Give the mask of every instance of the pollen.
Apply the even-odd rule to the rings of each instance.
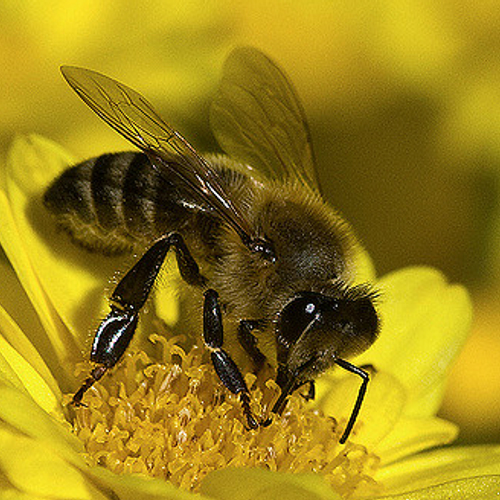
[[[142,351],[125,355],[117,367],[97,383],[84,397],[85,405],[74,409],[72,420],[74,432],[84,444],[86,461],[92,466],[100,465],[118,474],[138,473],[167,480],[184,489],[196,491],[204,477],[211,471],[228,467],[254,467],[290,473],[314,472],[323,475],[338,493],[347,498],[355,493],[379,491],[378,485],[372,477],[377,467],[378,458],[360,445],[349,442],[343,446],[339,444],[343,426],[310,406],[300,394],[292,395],[282,416],[272,415],[272,422],[255,430],[248,430],[239,399],[223,387],[212,366],[204,361],[204,349],[194,347],[187,352],[173,339],[154,335],[149,338],[162,347],[161,362],[154,361]],[[272,379],[262,380],[250,374],[245,377],[252,396],[252,410],[257,418],[263,421],[271,416],[269,411],[279,395],[279,389]]]

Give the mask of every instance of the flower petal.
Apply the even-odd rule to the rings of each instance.
[[[371,349],[361,356],[357,362],[373,364],[376,368],[392,374],[405,386],[408,396],[405,415],[419,417],[431,416],[435,412],[441,396],[440,387],[451,364],[463,345],[469,332],[472,316],[472,308],[468,294],[462,286],[447,284],[442,274],[436,270],[428,268],[407,268],[382,278],[379,283],[381,294],[380,312],[382,319],[382,331],[380,337]]]
[[[10,378],[18,388],[24,390],[29,393],[36,403],[46,411],[56,413],[62,413],[59,403],[61,398],[61,394],[53,378],[45,367],[45,371],[46,377],[50,377],[51,384],[49,386],[39,373],[0,335],[0,373],[2,377],[6,376],[10,373]],[[10,320],[3,309],[0,306],[0,331],[4,331],[7,329],[18,330],[18,334],[22,337],[22,333]],[[39,362],[43,367],[43,361]]]
[[[107,494],[107,498],[118,498],[121,500],[211,500],[200,493],[193,494],[181,489],[177,488],[167,481],[138,475],[117,475],[102,467],[94,467],[90,468],[86,467],[81,470],[91,483]]]
[[[0,314],[0,332],[8,343],[40,374],[55,394],[59,391],[57,383],[47,365],[47,360],[52,360],[52,365],[57,364],[53,361],[57,358],[48,343],[42,343],[46,336],[40,321],[13,270],[6,262],[0,262],[0,274],[2,278],[2,285],[0,289],[0,303],[2,307]],[[29,341],[24,332],[29,332]]]
[[[381,469],[377,475],[377,479],[382,481],[391,495],[405,494],[404,498],[468,498],[473,499],[480,498],[485,491],[491,492],[491,488],[496,484],[496,495],[500,489],[500,446],[478,446],[458,448],[454,447],[441,449],[431,452],[420,454]],[[462,496],[456,497],[451,494],[460,492]],[[413,497],[407,495],[411,492],[415,492]],[[490,495],[483,498],[492,498]]]
[[[4,367],[15,376],[19,383],[19,387],[28,392],[38,404],[48,412],[60,412],[59,402],[62,395],[58,384],[41,356],[19,327],[0,305],[0,355],[4,362]],[[6,375],[1,368],[0,373]]]
[[[310,500],[341,500],[340,496],[333,491],[321,475],[309,474],[289,474],[273,472],[259,469],[223,469],[212,472],[205,477],[201,486],[201,492],[212,498],[220,500],[282,500],[286,498],[290,500],[306,499]]]
[[[376,452],[383,464],[391,463],[402,458],[422,451],[426,449],[448,444],[454,440],[458,433],[457,425],[438,418],[429,418],[415,419],[402,417],[404,418],[399,419],[389,435],[377,445]]]
[[[406,492],[401,494],[379,497],[376,498],[379,500],[448,500],[452,499],[457,500],[491,500],[498,497],[498,493],[500,490],[500,475],[490,475],[454,481],[411,492]]]
[[[75,500],[106,499],[85,478],[80,472],[51,450],[46,445],[24,436],[13,432],[4,427],[0,427],[0,469],[14,487],[23,492],[34,495],[56,499]]]
[[[56,451],[61,456],[75,464],[83,463],[83,459],[79,454],[82,450],[82,443],[69,430],[69,426],[64,425],[48,414],[42,409],[25,393],[0,382],[0,421],[8,425],[22,434],[45,444],[46,447]]]
[[[352,439],[356,442],[372,448],[392,431],[403,410],[406,398],[404,389],[393,375],[379,371],[371,377],[367,392],[361,409]],[[360,381],[352,375],[340,377],[334,372],[321,377],[317,384],[317,404],[327,414],[332,416],[337,420],[347,421],[353,408],[360,385]]]

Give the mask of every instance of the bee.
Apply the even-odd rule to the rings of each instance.
[[[167,255],[173,249],[186,293],[199,305],[200,330],[221,384],[238,396],[249,428],[254,429],[268,422],[257,418],[251,411],[251,394],[227,341],[233,339],[256,373],[268,363],[276,369],[276,383],[282,390],[271,412],[281,414],[291,393],[304,386],[309,386],[308,397],[314,397],[314,379],[336,365],[360,377],[362,383],[340,442],[345,443],[356,421],[369,381],[369,371],[351,364],[348,359],[366,350],[378,336],[379,320],[375,305],[376,295],[369,285],[353,285],[357,241],[348,223],[323,200],[318,183],[310,134],[302,105],[287,75],[272,61],[257,49],[245,47],[233,50],[223,67],[223,76],[210,113],[212,131],[226,155],[201,155],[173,128],[165,122],[143,96],[118,81],[91,70],[63,65],[62,74],[79,97],[101,118],[141,151],[100,155],[70,168],[52,183],[43,196],[45,205],[75,242],[92,251],[107,254],[118,254],[148,248],[118,283],[110,298],[110,310],[97,329],[89,357],[95,366],[72,400],[79,405],[86,391],[121,359],[135,332],[140,314]]]

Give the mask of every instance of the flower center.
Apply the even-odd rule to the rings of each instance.
[[[85,405],[75,409],[72,422],[74,431],[84,444],[89,465],[102,465],[115,473],[140,473],[167,479],[179,487],[196,491],[201,481],[210,471],[227,467],[257,467],[286,472],[316,472],[325,476],[337,492],[348,498],[354,491],[379,489],[372,477],[379,459],[363,447],[349,442],[345,445],[338,444],[343,430],[335,420],[310,407],[298,393],[291,397],[282,416],[274,416],[271,425],[248,431],[238,397],[231,394],[223,387],[211,365],[203,362],[203,350],[195,347],[187,353],[172,339],[154,335],[150,339],[163,344],[164,359],[162,363],[153,363],[144,352],[128,353],[113,372],[104,377],[85,395]],[[252,409],[257,417],[266,418],[280,391],[272,379],[262,382],[252,375],[247,375],[246,380],[251,389]]]

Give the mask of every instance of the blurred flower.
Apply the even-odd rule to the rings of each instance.
[[[0,487],[5,496],[29,498],[196,498],[173,484],[197,488],[203,498],[234,499],[298,497],[329,498],[388,495],[392,498],[448,498],[461,494],[460,498],[490,498],[500,489],[500,448],[447,448],[415,455],[420,451],[450,442],[456,435],[456,426],[435,417],[450,363],[460,349],[469,330],[471,307],[464,288],[448,285],[437,271],[425,268],[405,269],[380,279],[376,285],[381,293],[382,334],[375,345],[355,362],[372,364],[376,370],[354,432],[345,447],[337,442],[357,392],[356,381],[335,371],[319,380],[317,401],[312,409],[297,397],[292,400],[291,409],[267,428],[246,432],[239,420],[238,403],[230,396],[219,402],[219,389],[211,369],[201,364],[195,352],[186,354],[170,340],[163,340],[165,359],[150,360],[144,353],[131,354],[89,394],[88,407],[75,411],[63,405],[64,393],[76,390],[73,365],[80,360],[89,316],[99,318],[102,293],[102,273],[111,272],[99,257],[82,253],[59,235],[54,246],[55,231],[40,205],[40,195],[47,183],[70,162],[69,156],[47,140],[34,136],[15,141],[0,184],[0,240],[12,267],[2,263],[3,285],[0,290],[0,383]],[[158,447],[167,447],[172,454],[164,461]],[[256,391],[256,403],[265,406],[266,396]],[[144,475],[160,476],[171,480],[150,479]],[[151,423],[165,425],[163,434]],[[148,421],[154,406],[156,420]]]
[[[498,359],[500,359],[500,345],[498,336],[500,321],[500,312],[498,306],[500,302],[500,294],[498,289],[490,289],[483,292],[475,301],[472,335],[454,366],[450,378],[447,389],[447,396],[444,400],[441,414],[445,414],[460,425],[460,438],[462,442],[472,441],[476,443],[487,442],[497,442],[500,437],[499,423],[500,419],[500,407],[496,402],[500,389],[500,372],[498,368]]]

